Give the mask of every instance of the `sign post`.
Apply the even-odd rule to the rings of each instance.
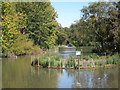
[[[76,55],[78,56],[78,68],[80,71],[80,59],[81,51],[76,51]]]

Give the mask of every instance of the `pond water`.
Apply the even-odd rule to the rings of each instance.
[[[29,64],[31,64],[30,58],[32,57],[30,56],[19,56],[17,59],[13,58],[3,58],[2,61],[2,88],[118,88],[118,67],[104,68],[95,69],[89,70],[68,70],[62,69],[64,70],[50,69],[44,69],[36,67],[33,67]],[[76,48],[69,48],[65,47],[67,48],[60,48],[58,53],[50,55],[60,55],[66,58],[66,57],[70,55],[74,55],[75,53]]]

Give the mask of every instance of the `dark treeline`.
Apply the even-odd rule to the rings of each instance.
[[[57,44],[67,44],[68,41],[69,43],[69,45],[73,45],[77,47],[82,46],[94,46],[95,48],[95,50],[93,51],[101,53],[104,52],[110,53],[115,52],[119,52],[120,50],[120,2],[95,2],[93,3],[89,3],[89,6],[87,7],[82,7],[84,8],[80,11],[83,13],[83,17],[78,21],[74,24],[71,25],[70,28],[64,27],[66,28],[62,28],[60,27],[59,29],[61,33],[58,36]]]
[[[40,52],[44,49],[48,49],[58,45],[66,45],[79,47],[82,46],[95,46],[97,52],[119,52],[120,50],[120,2],[98,2],[90,3],[88,7],[84,7],[81,11],[83,13],[83,17],[78,21],[74,24],[71,25],[70,28],[65,27],[65,28],[61,27],[56,20],[57,16],[57,14],[52,6],[50,2],[3,2],[2,5],[2,40],[1,38],[2,44],[2,50],[3,56],[9,56],[10,54],[21,55],[33,53]]]

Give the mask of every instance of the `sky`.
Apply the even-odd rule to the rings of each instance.
[[[57,11],[58,16],[57,20],[59,24],[60,23],[62,26],[63,27],[71,27],[69,26],[73,23],[76,23],[74,22],[80,20],[80,19],[82,16],[83,15],[80,10],[84,7],[82,6],[88,6],[89,4],[88,3],[90,2],[51,2],[51,4],[55,9],[56,13]]]

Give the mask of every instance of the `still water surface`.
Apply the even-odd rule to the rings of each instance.
[[[36,67],[32,67],[30,64],[30,56],[21,56],[16,59],[14,58],[3,58],[2,63],[2,88],[118,88],[118,67],[104,68],[95,69],[89,70],[64,70],[48,69],[44,69]],[[69,54],[73,55],[75,49],[71,50],[71,48],[68,49],[70,50],[66,49],[61,49],[59,53],[55,54],[56,55],[60,55],[60,54],[65,57],[65,56]],[[73,51],[73,53],[70,52]],[[52,55],[54,55],[53,53]]]

